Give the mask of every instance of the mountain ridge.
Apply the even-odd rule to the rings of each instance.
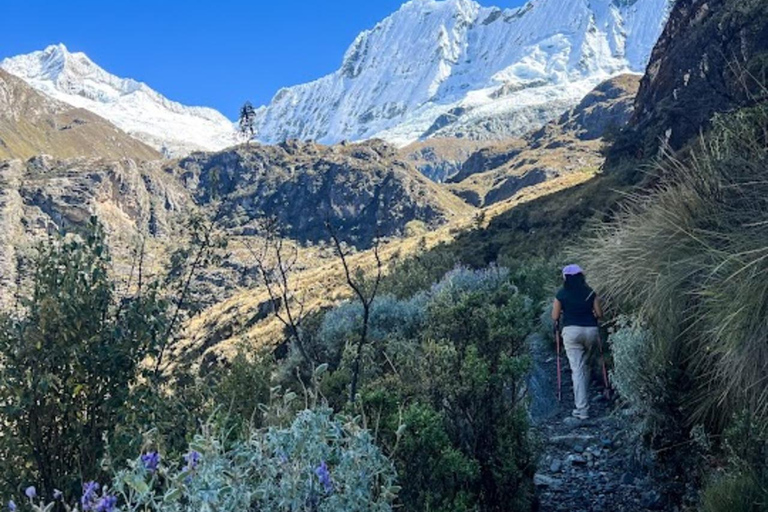
[[[61,102],[39,92],[22,80],[0,68],[0,159],[26,159],[44,153],[59,158],[88,157],[99,157],[109,159],[131,158],[139,160],[152,160],[161,158],[160,153],[121,130],[106,120],[90,111]]]
[[[169,155],[181,155],[197,150],[216,151],[236,143],[235,129],[231,121],[215,110],[205,107],[189,107],[168,99],[145,84],[129,78],[121,78],[111,74],[96,64],[82,52],[70,52],[64,44],[50,45],[43,50],[4,59],[0,63],[0,68],[22,79],[39,91],[57,100],[94,112],[140,140]]]
[[[401,146],[429,136],[483,138],[492,133],[503,136],[518,135],[544,124],[572,106],[601,81],[625,72],[642,73],[669,10],[669,0],[638,0],[631,3],[608,0],[533,0],[517,10],[482,7],[472,0],[413,0],[355,39],[337,71],[313,81],[280,90],[269,105],[257,113],[257,139],[268,144],[294,138],[330,143],[378,137]]]

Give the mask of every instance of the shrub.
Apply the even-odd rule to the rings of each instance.
[[[712,481],[704,490],[702,501],[702,511],[707,512],[760,512],[765,510],[768,505],[768,495],[752,473],[734,473],[720,476]]]
[[[627,402],[638,412],[646,416],[653,414],[659,408],[655,404],[668,402],[669,384],[663,363],[655,360],[656,354],[654,350],[654,341],[651,331],[639,320],[627,317],[619,317],[616,324],[616,330],[610,334],[608,340],[613,356],[613,368],[611,372],[611,381],[623,399]]]
[[[85,485],[80,502],[83,510],[106,512],[137,510],[155,510],[161,512],[220,510],[228,511],[245,510],[343,512],[354,510],[364,512],[390,512],[398,491],[392,465],[373,443],[370,435],[352,421],[334,417],[329,409],[301,411],[288,428],[274,427],[256,430],[242,440],[232,443],[226,441],[227,433],[208,427],[194,438],[182,463],[169,462],[156,451],[146,453],[131,463],[129,468],[117,472],[110,487],[101,487],[92,482]],[[30,501],[42,511],[44,504],[30,497]]]
[[[5,489],[16,488],[24,482],[37,481],[43,493],[50,494],[55,487],[67,491],[79,486],[80,478],[98,477],[98,462],[104,452],[104,440],[134,407],[140,376],[146,381],[152,378],[150,371],[142,375],[140,363],[157,355],[166,331],[165,304],[153,286],[135,296],[118,300],[109,275],[109,258],[101,228],[94,222],[84,237],[50,241],[42,246],[35,262],[31,297],[25,299],[23,312],[17,317],[6,317],[0,323],[0,419],[4,427],[0,439],[0,469]]]
[[[476,270],[465,266],[458,266],[444,275],[442,279],[431,287],[431,295],[434,297],[447,296],[456,297],[469,292],[476,292],[491,291],[496,289],[503,284],[509,284],[509,270],[492,265],[483,269]]]
[[[756,512],[764,510],[768,507],[768,431],[765,424],[745,409],[734,417],[724,435],[727,460],[727,464],[724,470],[713,476],[703,492],[703,509],[707,512]]]
[[[369,321],[369,336],[372,343],[393,338],[413,338],[419,330],[424,319],[426,297],[422,294],[417,294],[414,298],[400,300],[390,295],[377,297],[372,304],[371,313]],[[347,302],[331,310],[325,315],[317,336],[318,343],[324,353],[325,359],[336,367],[339,363],[346,344],[357,339],[362,327],[363,308],[359,302]]]
[[[432,251],[426,252],[423,247],[418,255],[405,259],[394,264],[381,283],[381,293],[390,294],[402,299],[411,297],[420,292],[426,290],[436,282],[441,279],[444,274],[456,266],[457,261],[454,255],[439,251]]]
[[[473,270],[459,267],[450,272],[430,290],[420,331],[412,339],[388,344],[388,357],[380,363],[377,378],[367,381],[360,400],[364,416],[375,422],[377,437],[388,450],[399,471],[403,487],[401,495],[404,508],[410,511],[433,510],[527,510],[531,505],[533,455],[528,433],[527,415],[522,400],[523,380],[529,365],[525,338],[532,329],[535,312],[530,300],[509,283],[507,270],[496,268]]]

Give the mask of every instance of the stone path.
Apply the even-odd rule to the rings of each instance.
[[[595,384],[590,407],[591,419],[586,421],[569,418],[572,408],[572,385],[566,357],[562,357],[563,371],[562,404],[556,401],[556,361],[548,341],[538,335],[531,338],[535,368],[528,385],[532,398],[531,415],[542,442],[542,454],[535,480],[541,512],[567,511],[572,512],[632,512],[652,510],[676,510],[657,489],[661,487],[649,477],[647,455],[639,455],[629,437],[627,421],[621,410],[604,399]]]

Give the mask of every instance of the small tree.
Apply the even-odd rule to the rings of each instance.
[[[352,378],[350,388],[350,402],[354,402],[356,398],[359,378],[362,364],[363,349],[368,341],[370,319],[372,307],[381,283],[383,266],[379,251],[379,236],[374,239],[373,252],[376,263],[376,274],[372,279],[366,277],[363,269],[359,267],[355,270],[352,270],[347,259],[347,255],[335,230],[330,221],[326,221],[326,227],[334,245],[337,254],[342,264],[347,285],[353,292],[362,307],[363,315],[360,333],[356,346],[352,370]]]
[[[256,266],[269,295],[272,313],[277,320],[281,322],[287,331],[290,338],[299,352],[305,364],[314,365],[313,360],[306,347],[302,334],[301,326],[307,315],[303,296],[298,293],[291,279],[298,262],[298,250],[295,246],[286,248],[280,230],[280,224],[278,218],[270,217],[264,219],[260,224],[260,233],[263,239],[258,250],[245,240],[244,244],[255,260]]]
[[[246,141],[246,145],[252,139],[255,133],[255,120],[256,112],[253,106],[250,102],[246,102],[240,109],[239,122],[239,130],[242,136]]]
[[[50,241],[42,246],[34,265],[33,290],[19,316],[0,318],[0,422],[4,427],[0,439],[0,471],[6,488],[34,481],[49,495],[56,488],[75,492],[83,479],[93,478],[105,448],[104,440],[121,421],[129,405],[133,387],[141,377],[141,362],[157,356],[163,335],[167,331],[166,305],[153,286],[118,301],[114,285],[108,275],[109,259],[101,227],[93,220],[84,236]]]

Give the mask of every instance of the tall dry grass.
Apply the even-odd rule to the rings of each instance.
[[[761,418],[768,419],[768,105],[763,104],[713,119],[712,129],[683,160],[666,154],[658,164],[656,184],[652,190],[630,196],[614,221],[595,227],[586,243],[574,251],[589,273],[591,282],[617,308],[641,316],[656,333],[652,356],[671,372],[682,371],[693,388],[685,392],[684,408],[688,419],[723,424],[734,412],[746,409]]]

